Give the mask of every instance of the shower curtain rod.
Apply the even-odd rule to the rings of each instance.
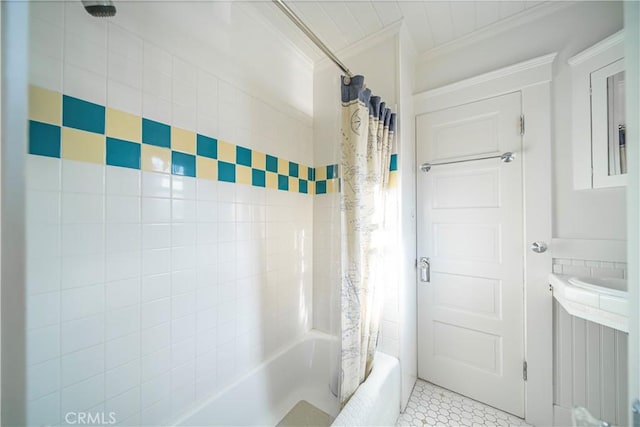
[[[351,78],[353,75],[346,66],[319,38],[293,11],[283,0],[272,0],[275,5],[311,40],[321,51],[345,73],[344,83],[347,85],[350,84]]]

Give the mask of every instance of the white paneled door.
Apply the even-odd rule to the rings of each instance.
[[[419,356],[418,373],[420,378],[519,416],[524,416],[524,317],[523,224],[521,108],[521,96],[518,92],[417,116],[416,123],[418,171],[418,258],[428,258],[430,268],[418,275],[418,338]],[[506,152],[516,153],[512,162],[501,162],[500,155]],[[421,164],[426,162],[434,164],[428,172],[420,171]],[[497,158],[475,160],[493,156]]]

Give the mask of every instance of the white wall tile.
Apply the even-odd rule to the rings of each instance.
[[[141,89],[120,82],[115,80],[109,79],[107,82],[107,106],[111,108],[139,116],[143,116],[143,94]]]
[[[126,224],[118,223],[113,224],[106,224],[105,228],[106,230],[106,253],[131,252],[137,252],[141,250],[141,235],[142,231],[140,225],[135,223]]]
[[[135,332],[132,334],[123,336],[106,342],[105,347],[105,368],[108,369],[112,368],[140,357],[140,348],[141,336],[139,332]]]
[[[137,305],[140,301],[141,289],[140,278],[131,278],[107,283],[105,284],[106,296],[106,310],[112,310],[125,307],[132,305]]]
[[[97,345],[104,341],[104,332],[105,326],[103,314],[101,314],[63,323],[61,326],[61,350],[62,354],[67,354],[88,347]]]
[[[61,187],[61,165],[62,161],[60,159],[42,156],[32,155],[28,155],[26,159],[26,181],[28,189],[47,191],[60,191]]]
[[[61,317],[63,322],[82,318],[104,312],[104,307],[105,301],[104,297],[105,293],[105,288],[103,284],[87,286],[62,291],[60,296],[61,302]]]
[[[162,375],[142,384],[141,395],[141,403],[142,408],[146,408],[157,402],[161,399],[169,396],[170,392],[170,373],[166,373]],[[143,422],[147,422],[145,419],[143,413]],[[158,423],[152,423],[148,425],[153,425]],[[161,417],[158,421],[162,420]]]
[[[144,41],[144,50],[143,55],[145,68],[156,70],[171,77],[173,64],[172,55],[168,52],[151,43]]]
[[[119,366],[105,373],[105,397],[108,399],[118,395],[133,388],[140,383],[140,363],[136,359],[135,361]]]
[[[140,222],[140,215],[141,201],[140,197],[123,196],[115,195],[106,195],[106,221],[109,223],[136,223]]]
[[[140,196],[141,194],[141,171],[127,168],[110,167],[106,167],[105,175],[106,177],[106,194],[111,195]]]
[[[161,298],[163,299],[158,299],[142,304],[142,310],[141,327],[145,329],[167,322],[171,319],[171,300],[168,298]]]
[[[142,193],[143,197],[154,197],[167,198],[171,197],[171,186],[172,176],[165,174],[153,172],[146,172],[142,172]]]
[[[171,274],[160,274],[158,275],[145,276],[142,280],[142,301],[147,302],[171,296]]]
[[[97,194],[62,193],[62,223],[101,223],[104,219],[104,196]]]
[[[171,102],[158,96],[143,92],[143,104],[142,108],[143,116],[152,120],[167,124],[172,124],[172,106]]]
[[[172,248],[171,253],[171,265],[172,269],[177,270],[194,269],[196,266],[196,246],[183,246],[181,247],[176,247]]]
[[[31,366],[27,373],[26,383],[27,399],[30,400],[34,400],[60,389],[60,365],[59,360],[54,359],[43,363]]]
[[[187,363],[172,369],[171,374],[172,386],[179,388],[185,387],[189,385],[195,386],[195,361],[191,361]]]
[[[27,365],[30,366],[60,356],[60,328],[58,324],[54,326],[51,326],[27,331],[26,345]]]
[[[141,425],[160,425],[164,419],[168,419],[171,415],[171,401],[170,396],[166,395],[161,398],[161,400],[151,403],[148,407],[144,408],[145,398],[145,389],[143,384],[142,400],[143,402],[143,410],[141,413]],[[150,390],[153,387],[164,389],[166,384],[163,381],[161,384],[153,383],[148,385]]]
[[[196,179],[197,195],[197,200],[204,200],[213,201],[217,200],[217,181],[211,181],[203,179]]]
[[[142,254],[142,274],[146,276],[156,274],[165,273],[170,271],[171,254],[171,250],[167,249],[155,249],[153,250],[145,250]]]
[[[188,199],[195,200],[197,195],[197,179],[190,177],[172,175],[171,178],[171,189],[172,193],[171,194],[172,198],[177,199]]]
[[[105,280],[108,282],[130,278],[136,277],[141,274],[141,265],[140,261],[141,257],[141,252],[119,252],[117,253],[108,253],[106,257],[106,269]]]
[[[61,400],[61,413],[86,411],[104,401],[104,374],[101,374],[81,382],[62,389]]]
[[[178,295],[193,291],[196,289],[197,279],[196,269],[190,269],[188,270],[173,271],[171,277],[171,295]]]
[[[105,277],[105,260],[103,255],[74,255],[62,258],[62,275],[61,288],[64,289],[89,285],[103,282]]]
[[[143,356],[154,352],[166,347],[170,344],[171,336],[171,324],[168,322],[142,331],[141,336],[141,352]]]
[[[26,420],[28,425],[56,425],[61,418],[60,415],[60,392],[55,392],[28,403],[27,408]]]
[[[196,311],[196,291],[191,292],[183,293],[178,295],[172,296],[171,301],[171,316],[174,320],[192,314]]]
[[[110,50],[108,54],[108,76],[110,81],[113,81],[118,83],[127,85],[135,89],[142,90],[142,83],[143,67],[141,58],[129,57],[116,51]]]
[[[105,366],[105,348],[103,344],[95,346],[66,355],[61,358],[61,378],[62,386],[65,387],[87,379],[104,372]]]
[[[58,224],[60,221],[60,192],[27,190],[26,195],[26,224],[32,224],[36,223],[41,224]]]
[[[105,229],[103,224],[65,224],[61,227],[62,233],[62,256],[99,254],[104,253],[105,247]]]
[[[169,372],[171,368],[171,351],[170,347],[166,347],[158,351],[150,354],[144,357],[141,364],[142,365],[141,376],[143,382],[148,381],[154,378]]]
[[[171,245],[171,224],[142,224],[142,243],[143,249],[154,249],[169,248]]]
[[[68,63],[63,64],[63,94],[101,105],[106,105],[106,98],[107,81],[106,76],[78,67]]]
[[[175,222],[195,222],[197,214],[196,213],[196,202],[193,200],[172,200],[172,220]]]
[[[137,414],[140,410],[140,390],[139,386],[133,388],[126,392],[109,399],[105,403],[105,413],[109,414],[112,412],[116,415],[118,424],[123,425],[139,425],[139,423],[128,424],[125,420]]]
[[[188,315],[181,318],[172,320],[171,325],[171,338],[172,342],[176,343],[195,335],[195,315],[191,314],[193,315]]]
[[[62,92],[63,86],[63,63],[62,61],[43,54],[39,54],[35,52],[30,52],[29,59],[29,83],[41,87],[54,91]]]
[[[196,223],[173,223],[171,230],[171,238],[172,246],[192,246],[196,244],[197,228]]]
[[[182,365],[191,361],[195,360],[196,352],[196,337],[192,337],[171,346],[171,363],[172,367],[176,367]]]
[[[148,224],[153,223],[171,222],[171,200],[167,199],[153,198],[145,198],[142,199],[142,222]]]
[[[29,297],[29,303],[27,307],[27,329],[32,329],[41,328],[52,325],[59,324],[60,320],[60,296],[59,292],[47,292]]]
[[[108,340],[131,334],[140,330],[140,307],[136,305],[106,312],[106,339]]]

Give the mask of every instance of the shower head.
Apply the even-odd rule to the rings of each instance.
[[[115,6],[111,0],[82,0],[82,4],[84,5],[86,11],[91,15],[95,17],[111,17],[115,16],[116,12]]]

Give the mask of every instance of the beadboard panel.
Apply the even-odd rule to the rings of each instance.
[[[570,421],[570,409],[576,406],[585,406],[592,415],[613,425],[625,425],[627,417],[627,346],[628,334],[602,325],[572,316],[564,310],[558,302],[554,301],[554,403],[556,410],[555,425],[564,425]]]

